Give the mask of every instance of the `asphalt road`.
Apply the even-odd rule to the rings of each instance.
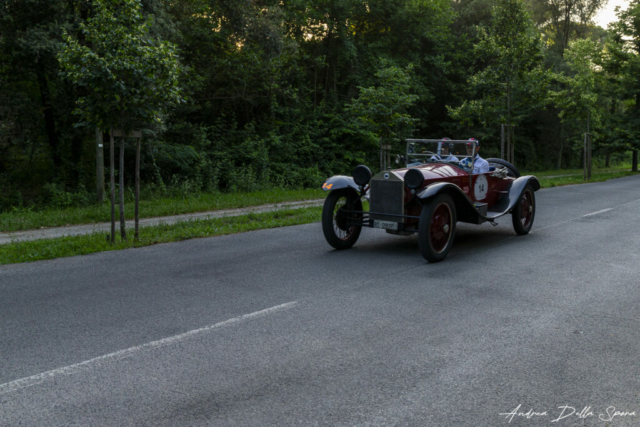
[[[370,426],[636,426],[640,425],[640,176],[600,183],[542,190],[537,193],[538,210],[532,234],[521,237],[513,234],[510,218],[502,219],[500,227],[460,225],[454,247],[445,262],[427,265],[419,254],[416,237],[395,237],[380,230],[364,229],[356,248],[335,252],[325,243],[319,224],[275,229],[64,259],[0,267],[0,426],[287,426],[291,425]],[[539,415],[505,415],[519,406],[523,414],[531,409]]]

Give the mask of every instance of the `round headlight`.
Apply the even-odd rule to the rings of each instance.
[[[416,169],[411,169],[406,172],[404,177],[404,181],[406,186],[410,189],[415,190],[419,189],[422,185],[424,181],[424,176],[420,170]]]
[[[357,185],[362,186],[366,185],[370,180],[372,176],[370,169],[366,166],[362,165],[358,165],[354,170],[352,174],[354,180]]]

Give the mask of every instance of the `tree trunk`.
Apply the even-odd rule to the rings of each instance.
[[[636,147],[633,151],[632,162],[632,171],[637,173],[638,169],[638,150]],[[640,114],[640,93],[638,93],[637,92],[635,102],[636,100],[635,106],[636,112]]]
[[[120,224],[121,240],[126,241],[125,217],[124,206],[124,159],[125,141],[122,137],[120,148],[120,156],[119,179],[119,202]]]
[[[315,111],[317,104],[317,62],[314,67],[314,100],[313,107]]]
[[[605,166],[606,168],[610,167],[610,160],[611,154],[612,153],[608,152],[606,153]]]
[[[77,187],[80,183],[80,175],[82,154],[83,154],[84,137],[83,133],[74,133],[71,139],[71,158],[70,158],[72,167],[71,172],[71,180],[73,187]]]
[[[104,184],[104,159],[103,138],[103,134],[100,129],[96,128],[95,133],[96,131],[96,195],[98,204],[101,205],[104,201],[104,195],[105,191]]]
[[[564,128],[562,124],[561,126],[560,139],[560,147],[557,160],[556,169],[561,169],[562,163],[563,146],[564,136],[564,131],[563,133]]]
[[[511,125],[511,99],[511,90],[510,81],[508,81],[507,84],[507,115],[508,113],[507,119],[508,125]]]
[[[111,211],[110,209],[111,217],[111,232],[110,241],[113,246],[115,239],[115,143],[113,135],[113,129],[111,129],[109,134],[110,140],[110,191]]]
[[[135,229],[134,238],[136,241],[139,240],[139,205],[140,183],[140,149],[141,143],[140,138],[138,138],[136,148],[135,171],[135,214],[134,212],[135,220]]]
[[[55,117],[51,103],[49,89],[46,75],[46,71],[43,64],[39,62],[36,67],[36,71],[41,98],[42,105],[45,122],[45,127],[54,165],[57,170],[61,165],[61,157],[59,151],[58,153],[59,144],[56,132]]]

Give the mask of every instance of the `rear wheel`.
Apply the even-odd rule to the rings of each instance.
[[[353,224],[361,223],[362,219],[362,214],[345,212],[346,211],[357,211],[362,212],[362,203],[359,197],[355,191],[346,189],[348,190],[335,190],[329,193],[325,201],[322,213],[322,226],[324,235],[328,243],[336,249],[346,249],[352,247],[359,237],[362,226]]]
[[[494,158],[488,158],[487,161],[490,167],[498,168],[502,167],[506,168],[509,172],[509,176],[516,178],[519,178],[521,175],[517,168],[512,164],[506,160]]]
[[[531,185],[527,185],[515,205],[512,210],[512,220],[514,229],[518,235],[525,235],[529,233],[533,224],[535,216],[535,195]]]
[[[424,258],[431,263],[442,261],[447,255],[453,245],[456,223],[456,216],[455,205],[451,196],[444,194],[440,194],[424,204],[419,222],[419,248]]]

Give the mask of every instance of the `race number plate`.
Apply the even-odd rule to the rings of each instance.
[[[387,221],[374,220],[374,228],[378,228],[392,230],[398,230],[398,224],[397,222]]]

